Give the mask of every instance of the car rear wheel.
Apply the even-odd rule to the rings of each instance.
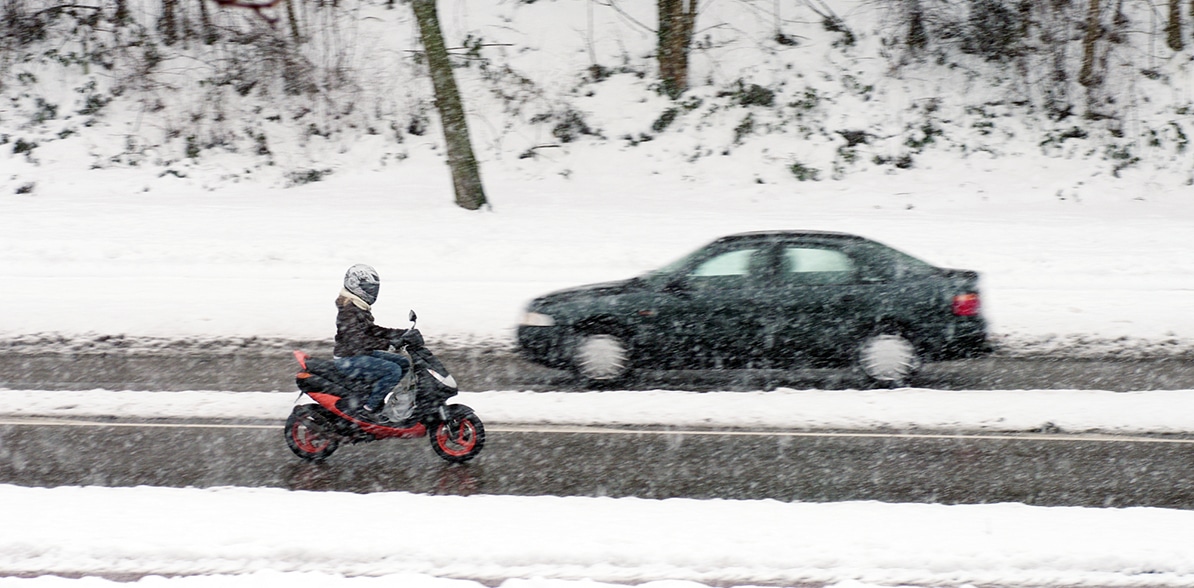
[[[892,387],[905,386],[921,365],[921,360],[914,344],[902,335],[891,333],[882,333],[864,339],[859,346],[857,361],[858,366],[869,380],[879,385]]]
[[[578,340],[573,357],[573,364],[578,374],[591,383],[597,384],[614,382],[624,377],[629,372],[629,353],[625,342],[617,336],[607,333],[584,334]]]

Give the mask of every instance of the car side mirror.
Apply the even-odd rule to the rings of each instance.
[[[409,311],[408,317],[408,321],[411,322],[415,322],[417,319],[417,315],[413,309]]]

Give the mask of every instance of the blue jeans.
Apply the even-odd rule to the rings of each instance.
[[[389,392],[400,382],[404,373],[410,366],[408,359],[399,354],[383,351],[374,351],[367,355],[362,355],[347,357],[338,357],[334,359],[336,367],[340,372],[351,378],[372,381],[372,391],[365,403],[368,408],[375,409],[379,406]]]

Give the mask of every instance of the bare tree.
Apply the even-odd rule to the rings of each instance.
[[[478,166],[472,147],[464,111],[439,23],[435,0],[412,0],[412,7],[415,13],[433,84],[436,106],[441,118],[455,194],[456,204],[468,210],[476,210],[487,204],[480,177]]]
[[[1184,47],[1183,42],[1182,27],[1181,0],[1169,0],[1168,5],[1168,17],[1166,25],[1166,42],[1169,48],[1175,51],[1181,51]]]
[[[171,45],[179,39],[179,33],[177,21],[177,0],[162,0],[162,13],[158,25],[163,38],[163,42],[167,45]]]
[[[212,24],[208,9],[206,0],[199,0],[198,5],[199,3],[203,42],[208,45],[213,44],[218,40],[218,36]]]
[[[1097,75],[1095,71],[1097,58],[1096,54],[1097,42],[1102,35],[1100,0],[1089,0],[1089,4],[1083,42],[1083,54],[1081,67],[1078,80],[1080,84],[1088,88],[1099,85],[1101,81],[1101,76]]]
[[[907,45],[914,50],[919,50],[924,49],[927,45],[928,40],[924,22],[924,12],[920,0],[908,0],[908,34]]]
[[[658,11],[657,50],[657,59],[659,64],[661,81],[664,92],[673,98],[677,97],[688,89],[688,73],[689,55],[697,11],[698,0],[657,0]]]
[[[286,1],[286,13],[291,30],[291,34],[294,41],[301,43],[303,39],[295,10],[293,1]]]
[[[436,106],[443,126],[448,156],[448,163],[452,176],[456,204],[472,211],[487,205],[476,159],[471,144],[464,110],[440,27],[435,0],[410,0],[412,5],[432,80]],[[279,20],[267,12],[286,0],[212,0],[222,6],[246,8],[253,10],[272,26]],[[287,14],[295,25],[293,10]],[[178,0],[162,0],[164,4]],[[332,6],[336,5],[337,0],[332,0]]]
[[[117,24],[123,25],[129,21],[130,17],[128,9],[127,0],[115,0],[115,11],[113,17]]]

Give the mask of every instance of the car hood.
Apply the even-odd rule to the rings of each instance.
[[[552,292],[536,299],[536,303],[560,303],[590,297],[619,294],[627,291],[635,279],[606,282],[575,287]]]

